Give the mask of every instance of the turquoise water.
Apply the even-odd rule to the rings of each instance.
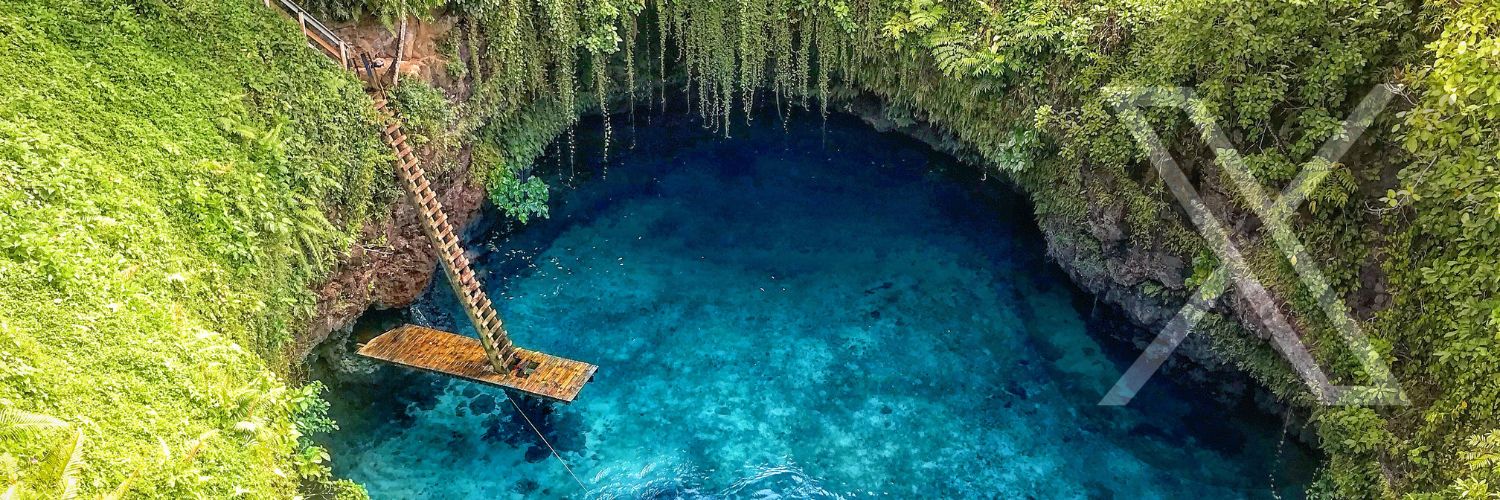
[[[344,429],[326,438],[337,474],[365,484],[375,498],[680,498],[998,497],[1017,498],[1297,497],[1316,463],[1301,446],[1283,442],[1281,421],[1158,376],[1128,408],[1094,405],[1136,352],[1109,338],[1109,330],[1130,328],[1077,291],[1044,255],[1042,242],[1023,201],[918,144],[845,118],[784,124],[766,119],[728,139],[715,137],[686,119],[661,119],[634,132],[617,123],[613,158],[604,166],[586,140],[574,165],[555,157],[541,161],[555,186],[551,218],[507,235],[490,229],[470,238],[470,253],[518,344],[598,364],[601,371],[572,406],[521,403],[591,493],[587,493],[549,453],[498,390],[394,368],[383,368],[363,382],[334,382],[334,415]],[[439,282],[415,307],[370,322],[410,321],[471,333],[445,284]]]

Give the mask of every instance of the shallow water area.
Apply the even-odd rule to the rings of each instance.
[[[1052,264],[1024,200],[923,145],[845,117],[783,121],[763,116],[724,139],[685,117],[641,117],[633,129],[618,119],[607,165],[585,138],[573,165],[555,154],[539,161],[553,188],[550,217],[513,232],[487,231],[467,243],[478,272],[518,345],[600,365],[598,374],[571,406],[519,402],[578,478],[565,471],[499,390],[395,368],[382,368],[361,380],[331,378],[333,415],[343,429],[326,437],[337,475],[363,483],[375,498],[690,497],[774,498],[947,497],[1126,498],[1299,496],[1317,463],[1305,448],[1283,439],[1283,422],[1241,402],[1221,402],[1206,389],[1156,377],[1129,407],[1095,405],[1137,352],[1110,337],[1110,330],[1130,328],[1081,292]],[[446,284],[439,281],[416,306],[372,323],[409,321],[473,335]]]

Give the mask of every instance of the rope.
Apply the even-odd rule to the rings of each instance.
[[[1280,465],[1283,454],[1283,449],[1286,444],[1292,417],[1292,409],[1287,407],[1281,438],[1277,445],[1274,463]],[[1268,475],[1272,495],[1275,500],[1283,499],[1276,487],[1276,471],[1274,466]]]
[[[567,472],[587,495],[592,492],[574,472],[568,464],[560,455],[550,442],[546,439],[532,421],[526,415],[522,409],[509,394],[508,391],[502,391],[507,399],[522,417],[528,426],[547,447],[551,453]]]

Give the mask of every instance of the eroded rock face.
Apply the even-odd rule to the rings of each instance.
[[[1138,329],[1110,329],[1111,334],[1143,351],[1179,309],[1181,300],[1145,293],[1146,285],[1156,286],[1179,298],[1186,289],[1183,283],[1192,271],[1184,257],[1159,246],[1144,248],[1134,245],[1129,236],[1124,203],[1094,199],[1082,221],[1042,215],[1037,221],[1046,241],[1048,254],[1078,286],[1096,297],[1099,303],[1118,308]],[[1204,387],[1223,400],[1247,399],[1267,413],[1286,415],[1289,433],[1303,442],[1316,443],[1316,435],[1301,411],[1285,405],[1213,349],[1206,335],[1189,335],[1160,369],[1181,381]],[[842,109],[862,118],[878,130],[900,132],[969,163],[981,163],[977,156],[949,133],[925,123],[896,123],[878,100],[846,89]],[[1253,219],[1229,209],[1228,195],[1210,190],[1202,193],[1206,203],[1219,210],[1229,210],[1226,225],[1238,234],[1252,234]],[[1254,312],[1239,301],[1227,299],[1220,302],[1220,311],[1246,325],[1251,334],[1268,340],[1269,334],[1260,328]],[[1108,187],[1114,181],[1084,169],[1085,181]]]
[[[399,70],[402,78],[418,78],[440,88],[459,91],[464,82],[448,72],[448,59],[439,48],[439,41],[450,36],[449,32],[459,27],[460,19],[450,16],[439,16],[429,21],[413,18],[407,21],[407,40]],[[339,27],[335,30],[345,41],[353,45],[355,53],[369,54],[372,61],[382,68],[388,68],[394,59],[397,42],[395,28],[388,28],[377,23],[367,24],[356,24]]]
[[[402,194],[392,205],[386,215],[367,223],[359,239],[328,279],[317,290],[317,307],[307,332],[298,338],[291,359],[301,361],[335,332],[349,329],[360,316],[370,309],[400,308],[410,305],[425,291],[437,269],[436,258],[417,218],[417,211]],[[486,198],[486,190],[470,173],[471,156],[466,149],[457,152],[454,167],[440,173],[429,170],[427,175],[451,223],[458,228],[465,228],[479,211]],[[433,162],[440,152],[425,151],[420,154],[425,164]],[[390,175],[392,186],[397,182],[393,164]]]
[[[347,333],[357,319],[370,309],[388,309],[409,306],[426,290],[437,269],[436,259],[418,221],[415,209],[402,192],[384,215],[374,217],[365,225],[359,238],[326,281],[317,287],[316,309],[306,332],[298,336],[289,354],[291,360],[304,360],[336,332]],[[471,172],[471,151],[465,146],[455,150],[419,148],[417,153],[451,224],[462,231],[485,203],[486,189]],[[409,22],[405,57],[401,66],[402,76],[420,78],[443,90],[452,98],[462,100],[469,92],[467,81],[448,76],[446,59],[438,49],[438,41],[459,25],[455,17],[442,16],[430,22],[415,20]],[[393,31],[377,24],[356,24],[337,28],[339,35],[354,46],[357,52],[367,54],[386,67],[394,56],[396,36]],[[398,186],[393,163],[388,170],[390,186]],[[343,358],[342,353],[332,353],[328,358]]]

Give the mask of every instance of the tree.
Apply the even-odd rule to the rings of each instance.
[[[400,24],[397,33],[397,46],[391,69],[393,86],[399,82],[399,67],[404,55],[406,43],[408,22],[409,18],[415,16],[421,19],[428,19],[433,11],[442,6],[447,0],[370,0],[370,8],[377,18],[388,28],[395,24]]]

